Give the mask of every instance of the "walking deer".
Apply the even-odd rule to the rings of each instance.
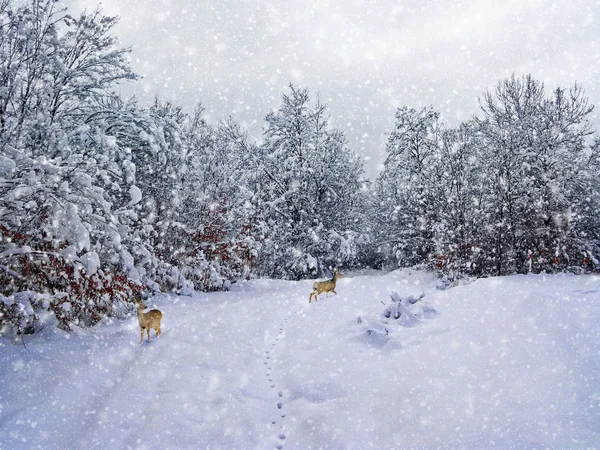
[[[141,333],[140,338],[140,344],[143,344],[144,329],[147,331],[148,342],[150,342],[150,329],[154,328],[156,337],[161,334],[160,324],[162,316],[162,312],[160,310],[154,309],[146,313],[142,312],[146,307],[139,293],[134,296],[134,301],[137,311],[138,320]]]
[[[335,290],[337,279],[342,277],[339,272],[337,268],[333,270],[333,279],[319,282],[315,282],[313,286],[313,290],[310,295],[309,300],[310,304],[314,295],[315,301],[318,301],[318,294],[325,292],[327,297],[329,292],[332,292],[337,295]]]

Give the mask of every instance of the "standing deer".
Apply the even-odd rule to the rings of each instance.
[[[155,331],[156,337],[161,334],[160,324],[162,316],[162,312],[160,310],[154,309],[146,313],[142,312],[146,307],[139,293],[134,296],[134,301],[137,311],[138,320],[141,333],[140,338],[140,344],[143,344],[144,329],[147,331],[148,342],[150,342],[150,330],[152,327]]]
[[[318,294],[325,292],[327,297],[329,292],[332,292],[337,295],[335,290],[337,279],[342,277],[339,272],[337,268],[333,270],[333,279],[319,282],[315,282],[313,286],[313,290],[310,295],[309,300],[310,304],[314,295],[316,301],[318,301]]]

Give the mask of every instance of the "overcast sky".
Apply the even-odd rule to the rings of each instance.
[[[144,80],[122,90],[149,101],[157,94],[191,110],[198,101],[206,107],[209,120],[215,122],[231,114],[247,128],[251,136],[261,138],[264,114],[280,105],[280,96],[290,82],[307,88],[328,104],[333,124],[345,132],[351,148],[368,159],[368,175],[375,175],[384,153],[385,134],[393,128],[395,109],[402,106],[418,107],[431,104],[442,113],[446,125],[454,125],[478,112],[478,97],[513,72],[519,75],[529,73],[546,84],[547,89],[581,83],[593,103],[600,109],[600,1],[585,0],[549,1],[508,0],[452,1],[415,0],[401,1],[377,0],[103,0],[104,14],[121,16],[116,34],[122,43],[133,48],[132,59],[134,69]],[[64,0],[73,13],[96,8],[98,2],[91,0]]]

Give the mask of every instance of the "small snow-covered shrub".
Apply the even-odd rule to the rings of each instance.
[[[401,297],[395,291],[391,296],[391,303],[387,305],[378,315],[370,317],[358,317],[356,321],[360,328],[360,332],[358,338],[373,347],[380,348],[387,344],[394,338],[393,331],[398,328],[403,327],[410,327],[418,325],[424,319],[431,319],[437,314],[436,310],[427,302],[423,301],[424,294],[417,297],[413,296]]]
[[[407,326],[414,324],[423,318],[432,318],[436,313],[435,309],[427,302],[422,301],[424,294],[423,294],[418,297],[410,296],[402,298],[395,291],[391,296],[392,303],[385,308],[381,314],[382,318],[396,320],[401,324]]]

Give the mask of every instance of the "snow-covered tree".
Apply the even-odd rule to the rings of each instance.
[[[435,200],[435,189],[436,183],[434,165],[439,145],[440,133],[439,114],[431,108],[424,108],[418,111],[404,107],[397,110],[395,128],[389,135],[386,150],[387,154],[383,170],[378,179],[376,189],[378,201],[373,215],[380,224],[377,242],[394,262],[402,266],[409,266],[427,261],[433,250],[434,225],[436,220]]]
[[[357,260],[358,248],[365,238],[361,230],[360,221],[363,180],[363,163],[348,147],[343,133],[330,127],[326,107],[318,101],[314,106],[309,103],[309,91],[291,85],[289,92],[282,95],[282,104],[278,110],[266,116],[265,143],[258,154],[260,171],[264,174],[265,184],[262,190],[263,222],[267,234],[259,261],[261,273],[272,276],[297,278],[327,272],[329,266],[353,264]]]
[[[487,92],[481,105],[484,117],[479,121],[486,149],[482,159],[492,182],[486,196],[489,223],[494,224],[492,249],[495,273],[500,274],[525,270],[530,251],[544,268],[556,267],[557,262],[566,265],[573,256],[581,260],[585,245],[574,233],[577,223],[590,221],[589,203],[592,195],[594,181],[598,176],[598,149],[587,142],[592,133],[589,115],[593,109],[580,87],[576,85],[568,90],[557,88],[550,98],[546,96],[544,85],[529,75],[521,78],[513,76],[499,83],[494,93]]]
[[[483,116],[453,129],[441,129],[436,112],[427,108],[420,111],[402,108],[397,111],[395,128],[389,137],[384,168],[377,182],[373,216],[380,251],[400,265],[429,264],[458,275],[467,272],[475,275],[523,272],[529,269],[528,258],[533,257],[533,270],[561,270],[572,265],[579,266],[594,259],[599,236],[596,215],[598,201],[599,157],[597,141],[591,142],[590,104],[578,84],[569,89],[558,88],[547,96],[543,84],[530,76],[500,81],[494,93],[486,93],[481,104]]]
[[[430,261],[433,266],[458,276],[463,273],[474,273],[481,270],[483,252],[478,241],[481,235],[480,229],[485,228],[483,217],[482,192],[486,184],[485,173],[478,161],[481,151],[481,143],[474,122],[466,122],[456,129],[446,129],[441,132],[438,151],[432,162],[434,177],[433,188],[434,192],[432,208],[437,211],[434,238],[435,252]]]
[[[215,128],[208,126],[201,117],[203,109],[199,107],[187,123],[186,131],[190,144],[187,173],[183,181],[182,202],[180,219],[184,227],[186,244],[184,255],[186,277],[197,280],[208,289],[220,289],[227,280],[249,276],[252,256],[255,252],[256,242],[251,231],[251,221],[255,214],[254,193],[249,187],[253,182],[252,155],[253,147],[239,126],[231,118]]]
[[[74,19],[55,8],[56,1],[32,1],[26,2],[0,1],[0,182],[0,246],[3,292],[28,289],[49,291],[56,295],[67,292],[70,301],[80,301],[81,318],[88,312],[107,312],[119,274],[110,275],[101,269],[100,256],[104,238],[109,234],[119,240],[113,205],[103,186],[97,182],[103,170],[113,166],[114,160],[105,152],[113,143],[97,129],[84,124],[84,117],[92,114],[100,97],[111,98],[111,92],[120,81],[134,78],[125,59],[126,52],[109,33],[115,21],[98,13]],[[58,32],[59,23],[68,28],[63,35]],[[94,297],[91,303],[81,299]]]

